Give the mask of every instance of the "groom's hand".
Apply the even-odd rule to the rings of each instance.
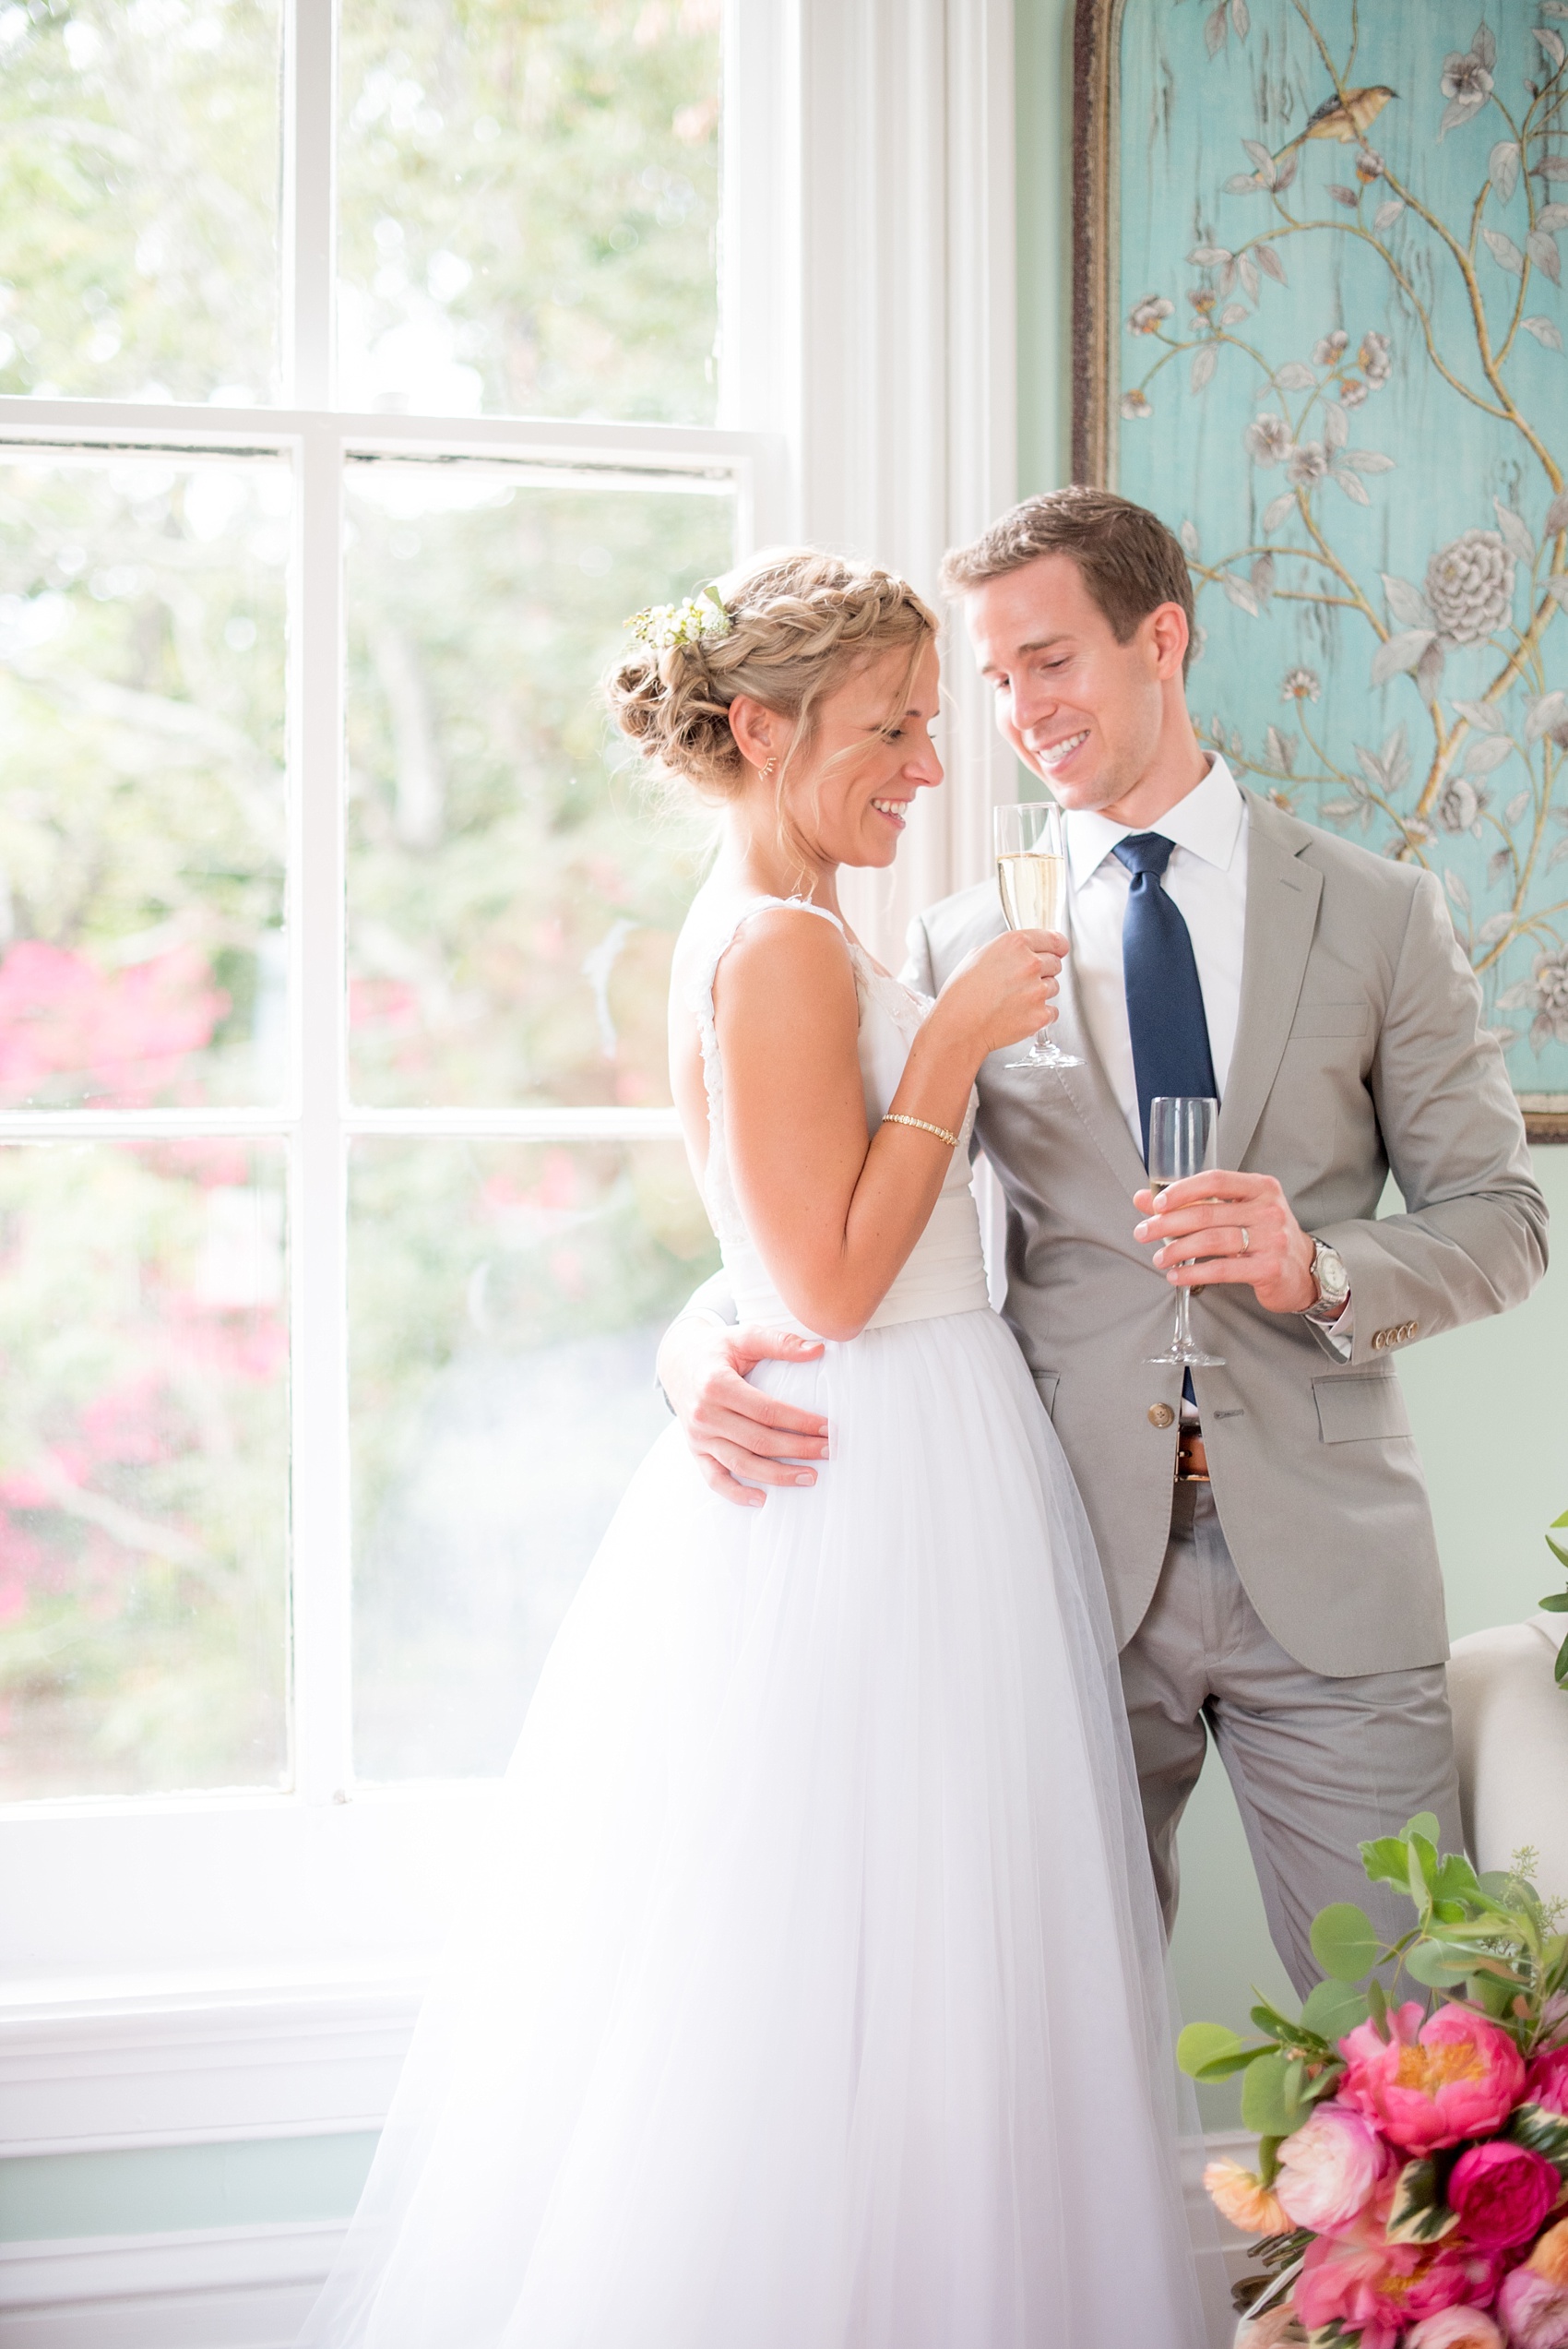
[[[816,1473],[806,1463],[827,1456],[827,1421],[820,1415],[797,1409],[747,1384],[747,1374],[765,1358],[804,1363],[821,1356],[822,1345],[788,1330],[754,1325],[732,1328],[704,1314],[691,1313],[677,1319],[666,1333],[658,1356],[658,1376],[704,1478],[715,1492],[742,1507],[761,1507],[766,1496],[757,1487],[814,1485]]]
[[[1146,1218],[1134,1228],[1134,1238],[1157,1250],[1152,1260],[1173,1285],[1203,1289],[1227,1283],[1253,1286],[1261,1306],[1280,1314],[1304,1312],[1317,1301],[1313,1243],[1298,1223],[1277,1179],[1265,1174],[1212,1171],[1170,1184],[1157,1199],[1148,1188],[1137,1192],[1134,1202]]]

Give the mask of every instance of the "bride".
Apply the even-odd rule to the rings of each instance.
[[[1101,1580],[1072,1478],[1011,1334],[988,1306],[966,1150],[979,1065],[1050,1018],[1062,940],[1009,933],[974,954],[932,1006],[891,979],[850,934],[837,903],[837,867],[890,864],[913,795],[939,784],[935,619],[906,582],[869,566],[798,551],[768,556],[696,601],[639,615],[637,644],[610,686],[615,719],[647,758],[722,807],[723,848],[681,935],[671,996],[672,1079],[690,1152],[742,1313],[826,1341],[754,1374],[773,1393],[830,1420],[831,1457],[814,1481],[735,1508],[708,1492],[673,1426],[637,1472],[561,1631],[521,1733],[493,1859],[427,2004],[359,2214],[303,2340],[327,2349],[1190,2349],[1202,2336],[1177,2176],[1162,1954]]]

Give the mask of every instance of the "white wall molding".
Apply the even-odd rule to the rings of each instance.
[[[0,2326],[7,2349],[291,2349],[345,2231],[341,2222],[242,2227],[131,2237],[75,2238],[0,2246]]]
[[[0,2154],[14,2157],[237,2141],[374,2129],[381,2126],[412,2033],[422,1987],[419,1980],[369,1980],[354,1983],[256,1983],[32,2001],[0,2009]]]

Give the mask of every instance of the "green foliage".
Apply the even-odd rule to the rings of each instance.
[[[1568,1689],[1568,1638],[1564,1638],[1558,1651],[1554,1664],[1554,1677],[1558,1687]],[[1538,1603],[1542,1611],[1553,1613],[1568,1613],[1568,1590],[1561,1593],[1550,1593]],[[1549,1532],[1545,1536],[1549,1547],[1561,1564],[1568,1568],[1568,1549],[1552,1538],[1552,1532]],[[1552,1522],[1552,1532],[1568,1527],[1568,1510]]]
[[[1526,2057],[1545,2041],[1568,1985],[1568,1941],[1529,1881],[1533,1853],[1516,1853],[1513,1868],[1479,1878],[1463,1855],[1437,1852],[1437,1820],[1421,1813],[1396,1837],[1376,1839],[1360,1846],[1368,1878],[1403,1890],[1418,1909],[1416,1927],[1388,1945],[1356,1903],[1336,1903],[1320,1912],[1313,1926],[1313,1950],[1324,1973],[1294,2020],[1262,1999],[1251,2010],[1264,2043],[1247,2047],[1236,2033],[1206,2022],[1187,2026],[1178,2045],[1178,2058],[1190,2076],[1210,2081],[1241,2072],[1241,2119],[1260,2136],[1260,2176],[1266,2186],[1275,2170],[1277,2144],[1306,2119],[1316,2104],[1334,2093],[1345,2070],[1342,2042],[1363,2022],[1387,2042],[1389,2006],[1414,1987],[1458,1996],[1508,2030]],[[1436,2241],[1453,2223],[1443,2204],[1442,2163],[1409,2164],[1401,2178],[1396,2216],[1402,2240]],[[1520,2140],[1568,2168],[1568,2121],[1526,2107]]]
[[[1313,1924],[1311,1938],[1314,1957],[1325,1974],[1337,1981],[1353,1984],[1361,1981],[1379,1959],[1382,1944],[1365,1912],[1353,1903],[1335,1903],[1319,1912]]]

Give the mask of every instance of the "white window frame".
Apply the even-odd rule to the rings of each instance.
[[[291,407],[261,409],[0,398],[0,447],[283,451],[296,475],[290,699],[296,889],[291,906],[295,1097],[278,1112],[5,1115],[0,1139],[205,1131],[295,1137],[291,1197],[293,1719],[291,1790],[0,1806],[0,2045],[20,2048],[32,2102],[4,2150],[56,2150],[342,2128],[374,2119],[387,2071],[356,2072],[322,2013],[360,2030],[403,2012],[494,1804],[486,1783],[355,1789],[350,1773],[344,1144],[357,1133],[599,1138],[674,1133],[671,1111],[368,1111],[348,1105],[343,1078],[341,480],[348,454],[484,456],[527,466],[729,475],[735,483],[740,547],[795,538],[878,555],[933,597],[942,550],[980,529],[1014,494],[1013,0],[726,0],[719,420],[716,428],[343,412],[334,408],[333,148],[336,116],[333,0],[288,0],[285,30],[284,325]],[[952,790],[921,810],[894,884],[854,889],[861,929],[892,955],[914,907],[989,872],[986,809],[1011,776],[965,650],[944,645]],[[331,2076],[255,2056],[229,2065],[217,2108],[176,2052],[162,2071],[148,2052],[216,2013],[252,2051],[292,2032],[305,2000]],[[127,2061],[153,2101],[133,2116],[123,2086]]]

